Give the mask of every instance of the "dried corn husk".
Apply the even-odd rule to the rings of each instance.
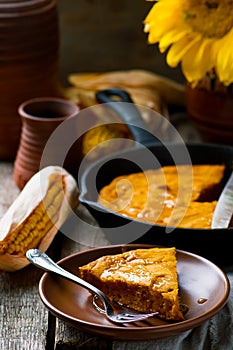
[[[135,103],[150,107],[161,113],[161,99],[165,104],[184,105],[185,103],[185,89],[184,85],[165,77],[146,70],[136,69],[131,70],[119,71],[113,71],[102,73],[76,73],[69,75],[68,80],[76,90],[81,103],[86,96],[86,102],[91,101],[91,98],[94,98],[94,93],[99,90],[115,87],[116,88],[121,88],[127,90],[131,95]],[[75,90],[69,92],[75,96]]]
[[[29,264],[25,254],[28,249],[33,248],[38,248],[44,250],[48,248],[59,229],[69,216],[72,211],[78,206],[78,191],[75,179],[63,168],[56,166],[50,166],[43,169],[37,173],[30,179],[16,199],[12,204],[0,221],[0,270],[9,271],[19,270]]]

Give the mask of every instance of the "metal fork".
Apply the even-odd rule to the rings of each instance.
[[[135,322],[143,320],[158,314],[158,312],[148,313],[133,313],[125,309],[122,312],[116,313],[114,309],[105,294],[100,290],[94,286],[75,275],[71,273],[64,269],[53,261],[46,253],[38,249],[31,249],[26,252],[26,256],[29,261],[36,266],[48,272],[52,272],[73,282],[89,290],[94,296],[97,295],[101,301],[104,307],[104,312],[108,319],[114,323],[118,323]]]

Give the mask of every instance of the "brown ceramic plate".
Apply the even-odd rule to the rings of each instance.
[[[47,272],[42,277],[39,284],[39,294],[42,301],[52,314],[81,330],[98,335],[114,339],[128,340],[149,340],[163,338],[174,335],[189,329],[195,328],[216,314],[224,305],[228,298],[230,288],[228,278],[216,265],[202,257],[185,251],[177,250],[177,254],[179,281],[181,298],[181,302],[188,306],[188,311],[185,316],[185,320],[173,323],[164,321],[157,318],[152,318],[139,324],[129,324],[122,326],[115,325],[107,320],[105,316],[98,311],[93,305],[93,297],[87,290],[65,279]],[[101,256],[111,254],[116,254],[128,250],[152,247],[147,245],[138,245],[133,244],[129,245],[108,246],[77,253],[61,260],[58,264],[74,274],[78,274],[78,267],[83,265]]]

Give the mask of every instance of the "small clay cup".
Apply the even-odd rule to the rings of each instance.
[[[14,180],[17,186],[22,189],[31,177],[40,170],[40,163],[44,148],[51,135],[60,124],[68,118],[75,117],[79,112],[79,106],[64,99],[51,97],[41,97],[39,98],[34,98],[26,101],[21,104],[18,109],[19,116],[21,117],[22,124],[20,140],[18,149],[14,165]],[[50,158],[51,165],[56,165],[56,159],[58,150],[54,149]]]

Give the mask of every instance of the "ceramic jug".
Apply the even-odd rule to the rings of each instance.
[[[40,98],[33,98],[22,103],[19,107],[18,112],[22,122],[22,126],[19,146],[14,165],[14,179],[17,186],[22,189],[30,178],[40,169],[43,152],[47,142],[52,134],[60,124],[70,118],[77,116],[79,111],[77,105],[66,100],[59,98],[42,97]],[[47,152],[51,153],[47,155],[46,165],[61,165],[56,163],[60,152],[59,147],[61,147],[64,140],[60,139],[55,147]],[[75,164],[76,160],[71,158],[71,162]],[[65,136],[69,138],[70,136],[68,131]]]
[[[17,111],[20,104],[27,99],[40,96],[51,96],[62,97],[62,90],[58,78],[59,50],[59,34],[57,5],[56,0],[10,0],[2,0],[0,3],[0,104],[1,108],[0,121],[0,160],[7,160],[14,159],[17,151],[20,136],[21,122]]]

